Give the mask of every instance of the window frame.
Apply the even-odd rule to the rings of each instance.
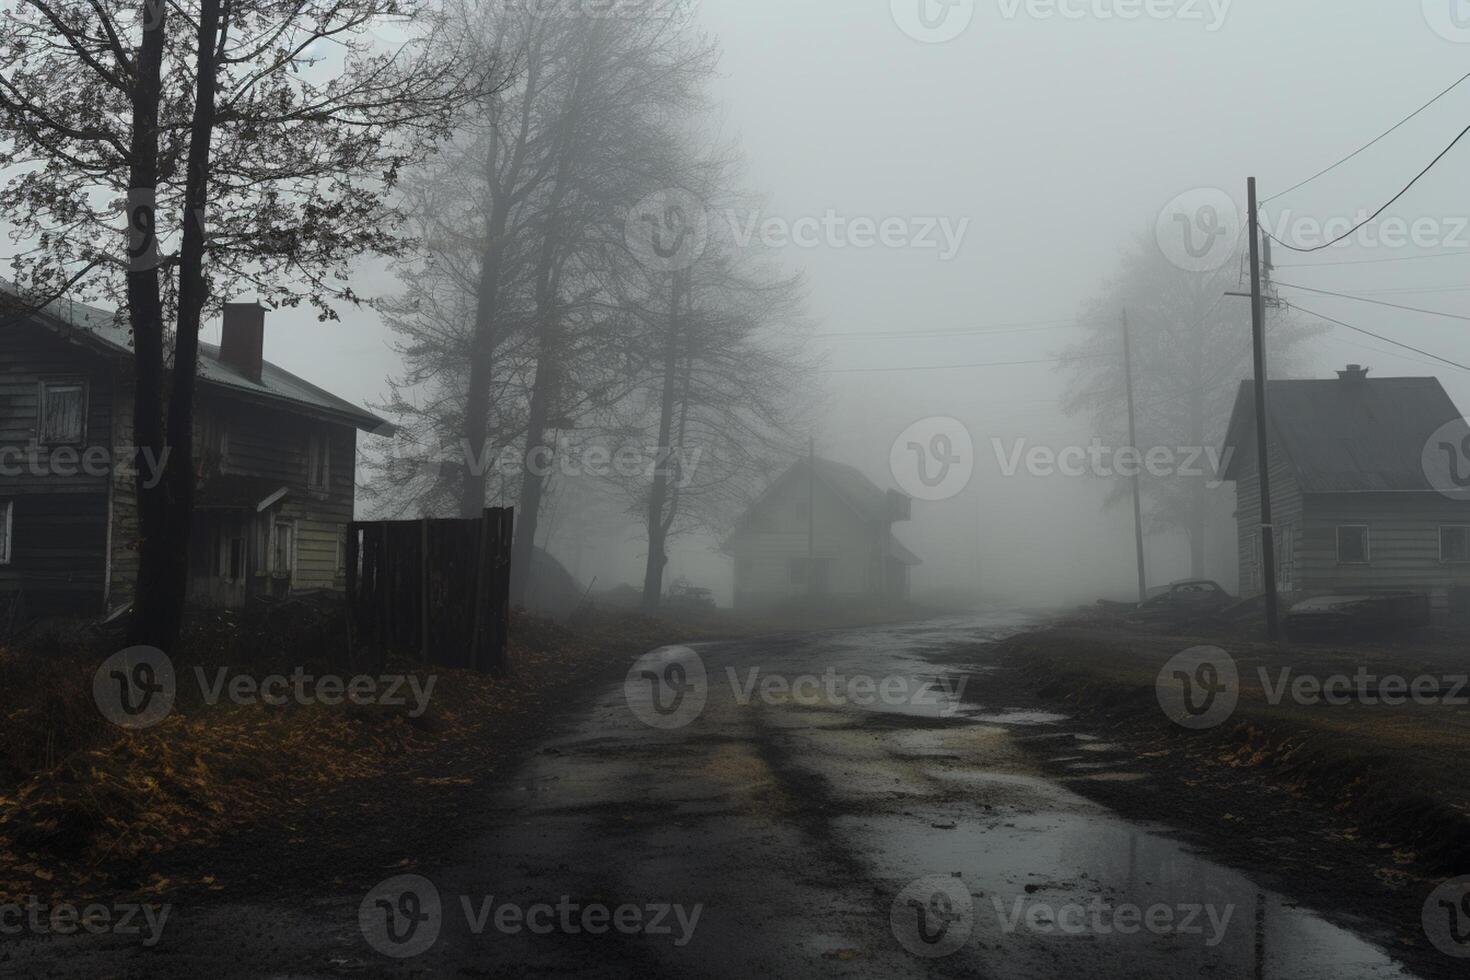
[[[270,524],[268,574],[271,578],[286,578],[294,581],[297,561],[297,522],[292,520],[273,520]],[[288,533],[288,547],[285,559],[288,568],[283,570],[277,567],[277,538],[283,529]]]
[[[1336,560],[1338,565],[1371,565],[1372,560],[1371,527],[1366,523],[1347,523],[1335,525]],[[1343,557],[1342,540],[1342,532],[1348,529],[1361,529],[1363,542],[1363,558],[1359,560],[1348,560]]]
[[[1454,565],[1470,564],[1470,524],[1442,524],[1438,526],[1439,536],[1439,560],[1441,564]],[[1465,557],[1455,559],[1445,558],[1445,532],[1449,530],[1459,530],[1465,534]]]
[[[90,396],[88,379],[81,377],[57,376],[37,380],[36,426],[35,435],[37,445],[41,447],[81,447],[85,444],[87,436],[87,420]],[[50,390],[60,388],[78,388],[81,400],[78,422],[78,432],[76,440],[48,439],[46,433],[47,401]]]
[[[0,502],[0,566],[11,566],[13,559],[13,515],[15,503],[15,498],[2,498]]]
[[[318,428],[309,433],[307,441],[306,476],[306,486],[309,491],[321,493],[329,492],[331,476],[331,442],[330,433]],[[320,461],[320,482],[314,480],[317,471],[317,462]]]

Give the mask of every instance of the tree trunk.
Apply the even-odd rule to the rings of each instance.
[[[652,615],[658,611],[661,601],[663,574],[667,561],[666,542],[673,515],[669,505],[670,489],[669,472],[672,454],[670,448],[677,391],[679,384],[678,370],[682,295],[688,273],[675,273],[671,293],[669,325],[665,346],[658,444],[658,451],[662,456],[655,468],[647,512],[648,534],[648,550],[642,601],[642,612]]]
[[[148,458],[171,469],[178,466],[167,453],[164,425],[165,390],[163,308],[160,288],[155,197],[158,184],[159,112],[167,7],[161,0],[144,0],[145,27],[136,60],[137,81],[132,98],[132,125],[130,155],[128,310],[134,334],[135,389],[134,398],[135,487],[140,535],[134,614],[130,626],[130,642],[170,649],[176,640],[183,609],[169,587],[168,484],[165,479],[150,487]]]

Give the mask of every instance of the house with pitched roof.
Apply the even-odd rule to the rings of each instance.
[[[1438,380],[1431,377],[1370,378],[1368,369],[1351,364],[1334,379],[1284,380],[1267,382],[1268,469],[1279,592],[1293,599],[1336,593],[1407,591],[1429,594],[1434,610],[1442,612],[1470,586],[1470,428]],[[1223,476],[1236,484],[1240,585],[1243,596],[1263,592],[1261,515],[1253,383],[1244,381],[1239,390],[1223,447],[1229,461]]]
[[[844,600],[905,599],[909,594],[909,571],[921,561],[893,535],[893,524],[910,519],[910,498],[898,491],[881,489],[854,467],[813,456],[802,459],[789,468],[748,508],[722,549],[735,560],[734,597],[736,608],[768,605],[790,599],[813,597]]]
[[[127,322],[115,313],[64,300],[0,320],[0,615],[101,615],[130,603],[136,578],[138,529],[133,452],[133,354]],[[194,441],[197,493],[189,560],[189,595],[195,605],[237,607],[253,596],[344,588],[346,525],[353,519],[357,432],[388,432],[384,420],[264,360],[265,309],[253,303],[225,305],[220,346],[200,345]]]

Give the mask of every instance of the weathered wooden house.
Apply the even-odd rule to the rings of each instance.
[[[1433,608],[1443,612],[1453,591],[1470,584],[1470,498],[1451,478],[1451,468],[1461,465],[1452,455],[1470,451],[1458,436],[1445,440],[1445,431],[1470,433],[1453,402],[1436,378],[1369,378],[1367,369],[1350,364],[1336,379],[1269,381],[1267,388],[1268,454],[1278,589],[1288,600],[1326,594],[1405,590],[1430,594]],[[1264,588],[1253,384],[1241,384],[1223,448],[1230,456],[1223,477],[1236,483],[1241,594],[1258,596]]]
[[[810,595],[838,599],[907,598],[909,591],[909,570],[921,561],[892,534],[893,523],[910,519],[910,498],[895,490],[885,492],[854,467],[818,458],[801,460],[783,473],[749,509],[723,547],[735,561],[734,598],[736,607],[752,607]]]
[[[130,602],[137,571],[137,528],[132,439],[132,352],[128,328],[111,313],[62,300],[34,315],[8,316],[0,326],[0,615],[18,606],[30,615],[107,613]],[[220,347],[201,344],[195,423],[197,497],[190,556],[190,597],[196,605],[237,606],[253,595],[343,588],[346,524],[353,518],[357,430],[387,431],[383,420],[263,360],[264,309],[252,303],[226,305]]]

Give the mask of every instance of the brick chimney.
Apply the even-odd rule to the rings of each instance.
[[[1348,364],[1345,369],[1337,372],[1339,379],[1350,382],[1359,382],[1366,379],[1370,369],[1361,365],[1355,364]]]
[[[265,309],[257,303],[224,303],[222,335],[220,349],[220,360],[253,381],[259,383],[262,375],[264,321]]]

